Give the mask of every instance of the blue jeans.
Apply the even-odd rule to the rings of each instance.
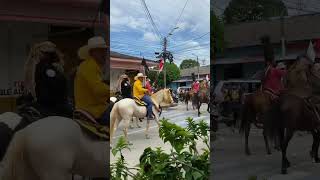
[[[152,107],[153,103],[150,96],[146,95],[144,95],[142,99],[147,105],[147,116],[150,117],[152,116]]]

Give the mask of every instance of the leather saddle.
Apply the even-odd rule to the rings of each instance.
[[[73,114],[73,118],[88,135],[91,136],[96,139],[101,140],[105,140],[109,141],[110,138],[109,133],[109,127],[105,126],[100,124],[98,119],[96,119],[89,113],[83,110],[79,109],[76,109]]]
[[[147,104],[143,101],[136,97],[134,97],[134,100],[137,105],[142,106],[147,106]]]

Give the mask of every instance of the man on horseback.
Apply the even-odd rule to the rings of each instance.
[[[132,98],[132,88],[128,75],[124,74],[125,75],[121,75],[118,81],[118,91],[119,91],[121,96],[123,97],[121,98]]]
[[[108,48],[105,41],[102,37],[93,37],[88,40],[88,44],[80,48],[78,54],[80,58],[85,60],[80,64],[77,72],[75,80],[75,103],[76,109],[80,109],[85,111],[92,115],[96,119],[100,119],[102,125],[109,125],[109,119],[110,109],[107,109],[107,105],[109,100],[109,87],[103,81],[103,69],[105,65],[106,61],[106,52]]]
[[[147,78],[142,73],[138,73],[136,77],[134,78],[135,80],[133,87],[133,93],[134,97],[135,97],[144,101],[147,105],[147,116],[148,120],[152,120],[154,118],[152,110],[153,102],[150,96],[149,97],[149,93],[148,89],[144,88],[143,85],[144,78]]]
[[[200,85],[199,81],[196,80],[194,73],[192,73],[192,76],[193,82],[191,86],[192,90],[195,95],[198,94],[198,93],[200,89]]]
[[[34,102],[31,106],[36,109],[40,112],[41,116],[59,116],[72,117],[73,110],[71,105],[68,103],[68,99],[67,80],[64,74],[62,56],[54,43],[48,41],[35,45],[32,49],[30,53],[29,58],[25,66],[25,94],[33,97]]]

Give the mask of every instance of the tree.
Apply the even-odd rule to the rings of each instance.
[[[180,69],[186,69],[194,67],[200,66],[199,62],[195,61],[197,60],[189,59],[185,59],[185,61],[184,59],[180,65]]]
[[[232,0],[227,7],[224,12],[224,19],[226,23],[248,22],[249,21],[260,21],[268,18],[273,17],[284,15],[288,15],[288,11],[284,3],[280,0]]]
[[[180,71],[179,67],[176,64],[172,63],[171,64],[167,62],[165,63],[166,73],[166,84],[168,85],[173,81],[178,80],[180,77]],[[160,87],[164,87],[164,76],[163,71],[158,75],[155,73],[149,74],[150,80],[152,78],[157,81],[157,86]]]

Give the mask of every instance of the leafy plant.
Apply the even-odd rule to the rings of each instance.
[[[209,129],[207,124],[203,121],[197,123],[191,118],[187,118],[187,128],[181,127],[173,123],[170,123],[168,119],[161,120],[161,125],[159,131],[159,136],[165,143],[168,142],[172,147],[170,153],[167,153],[160,147],[153,149],[149,147],[145,149],[139,160],[139,163],[136,168],[126,168],[126,164],[122,154],[122,149],[130,149],[129,146],[122,137],[120,139],[116,147],[111,151],[115,155],[119,152],[121,157],[112,166],[112,179],[117,180],[122,178],[126,179],[130,176],[136,180],[161,180],[166,179],[171,180],[180,180],[184,179],[189,180],[204,180],[209,179],[209,160],[210,152],[208,142],[209,137],[208,133]],[[204,148],[202,154],[198,153],[196,140],[201,140],[206,144],[208,148]],[[133,170],[139,170],[135,175],[131,172]]]

